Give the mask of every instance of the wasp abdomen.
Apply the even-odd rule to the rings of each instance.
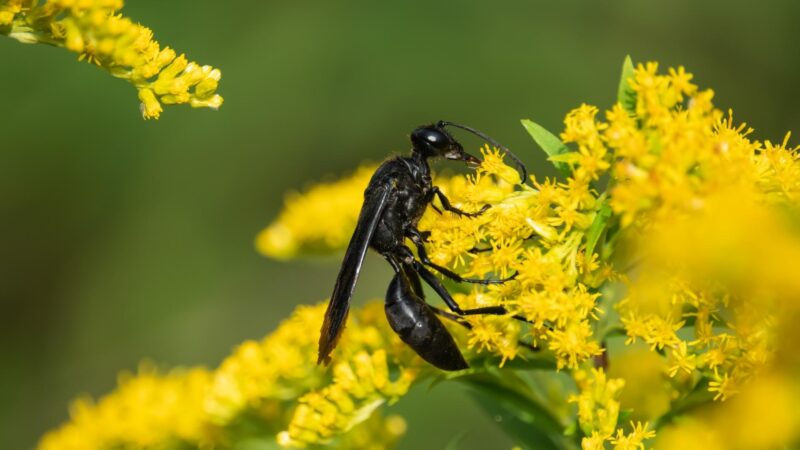
[[[411,347],[415,352],[428,362],[441,369],[450,371],[466,369],[468,365],[461,354],[453,338],[432,309],[413,291],[407,278],[402,272],[398,272],[391,281],[387,293],[385,307],[386,316],[391,327],[405,343]]]

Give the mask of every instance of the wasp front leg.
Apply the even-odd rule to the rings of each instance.
[[[438,197],[441,203],[444,210],[463,216],[472,218],[480,216],[482,214],[492,206],[487,204],[480,209],[476,212],[470,213],[457,208],[451,204],[449,200],[441,190],[437,187],[433,185],[433,190],[434,194]]]

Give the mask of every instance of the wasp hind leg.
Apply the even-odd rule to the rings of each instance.
[[[442,266],[435,263],[430,259],[424,246],[424,235],[415,229],[408,233],[409,237],[415,245],[420,262],[425,265],[432,268],[446,277],[457,282],[462,282],[485,285],[500,284],[510,281],[516,278],[517,274],[515,273],[508,277],[499,279],[476,279],[463,277],[452,271]]]
[[[476,315],[504,315],[508,314],[508,310],[502,305],[491,306],[467,309],[462,309],[438,278],[421,263],[413,259],[411,265],[413,269],[442,299],[449,309],[459,316]],[[526,323],[532,323],[523,316],[515,314],[510,317]]]

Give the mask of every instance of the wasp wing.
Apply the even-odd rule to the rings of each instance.
[[[349,309],[349,304],[370,242],[380,220],[387,203],[388,194],[392,190],[388,184],[368,190],[359,216],[356,228],[347,248],[324,319],[319,342],[318,364],[323,363],[327,364],[330,360],[330,354],[334,348],[341,334]]]

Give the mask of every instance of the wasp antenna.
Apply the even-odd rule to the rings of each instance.
[[[494,139],[482,132],[471,127],[452,122],[442,120],[436,123],[440,127],[451,126],[465,130],[485,140],[485,141],[502,150],[515,162],[522,177],[521,178],[523,184],[527,183],[528,173],[527,168],[521,160],[512,152],[506,147]]]

